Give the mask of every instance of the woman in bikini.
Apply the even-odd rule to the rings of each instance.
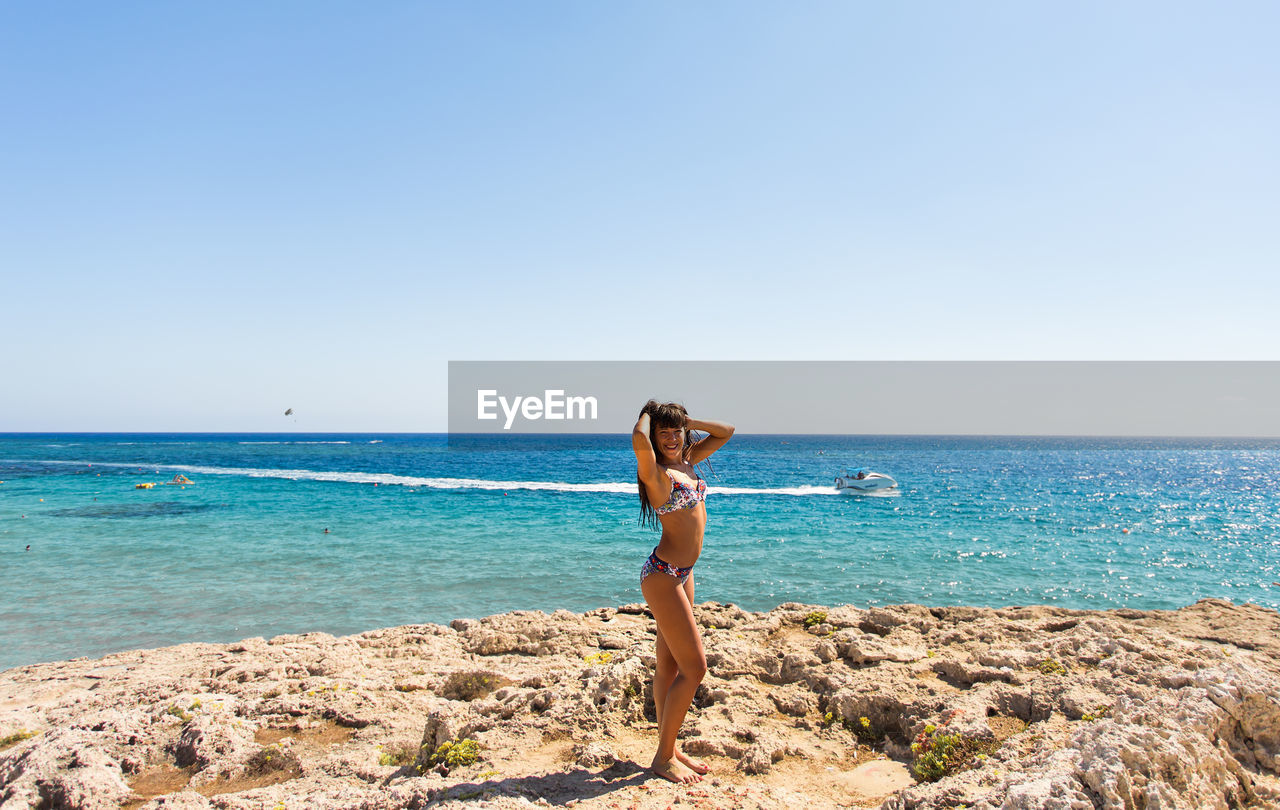
[[[693,614],[694,588],[692,569],[701,552],[706,519],[705,502],[706,485],[693,468],[725,444],[734,433],[733,425],[691,419],[683,406],[648,401],[632,431],[643,523],[661,527],[661,540],[641,569],[641,589],[657,624],[656,672],[652,686],[659,734],[658,748],[651,765],[652,772],[676,783],[696,782],[709,770],[706,765],[676,749],[677,734],[707,667],[699,630]],[[703,430],[709,434],[694,443],[689,430]]]

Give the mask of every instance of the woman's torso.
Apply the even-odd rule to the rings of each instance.
[[[693,566],[700,555],[706,521],[705,501],[706,483],[698,477],[691,465],[687,470],[677,467],[667,468],[659,466],[672,482],[671,494],[666,502],[656,507],[662,527],[662,533],[657,549],[658,556],[663,560],[678,567]]]

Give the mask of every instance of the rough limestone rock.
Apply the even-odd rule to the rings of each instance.
[[[617,759],[614,753],[607,745],[597,742],[575,745],[573,752],[574,758],[577,764],[585,768],[596,769],[612,766]]]
[[[0,808],[26,808],[64,807],[88,810],[116,808],[131,795],[119,760],[111,755],[114,748],[108,744],[98,745],[93,732],[76,728],[54,728],[30,741],[0,754]]]
[[[833,637],[838,653],[852,664],[871,664],[883,661],[910,662],[925,658],[928,651],[921,645],[896,643],[876,635],[852,630],[844,630]]]
[[[629,657],[608,665],[592,689],[592,702],[601,712],[628,711],[635,717],[639,717],[643,712],[645,690],[651,678],[649,670],[638,657]]]
[[[1280,808],[1280,614],[1254,606],[1207,599],[1176,611],[1075,611],[1053,607],[986,608],[904,605],[870,608],[786,604],[762,614],[712,602],[695,606],[709,665],[677,742],[687,755],[704,758],[712,773],[695,785],[677,786],[645,774],[656,744],[653,621],[644,605],[550,614],[526,611],[436,625],[387,628],[342,638],[316,633],[188,645],[16,668],[0,673],[0,810],[19,808],[367,808],[669,807],[793,808],[880,807],[884,810],[965,807],[975,810]],[[946,768],[924,755],[947,746]]]

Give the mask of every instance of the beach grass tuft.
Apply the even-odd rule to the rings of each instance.
[[[39,732],[23,730],[13,734],[0,738],[0,750],[6,749],[18,743],[36,736]]]
[[[246,766],[247,772],[253,776],[261,776],[272,773],[285,772],[295,775],[301,775],[302,770],[300,758],[291,751],[283,749],[274,744],[259,749],[250,758]]]
[[[165,713],[178,718],[182,721],[184,725],[192,720],[193,716],[183,709],[176,705],[171,705],[166,709]]]
[[[828,615],[825,611],[814,611],[807,614],[803,620],[803,624],[806,629],[812,628],[827,621]]]
[[[1087,722],[1090,722],[1101,719],[1109,715],[1112,707],[1107,705],[1102,705],[1102,706],[1082,715],[1081,719]]]
[[[411,743],[396,743],[386,748],[379,756],[379,764],[385,766],[403,766],[413,764],[417,754],[417,747]]]
[[[934,781],[967,768],[977,760],[984,759],[996,746],[995,741],[978,739],[947,731],[928,724],[911,744],[913,759],[911,771],[921,781]]]
[[[466,738],[446,741],[439,746],[417,766],[419,774],[432,767],[442,765],[448,768],[464,767],[474,764],[480,758],[480,745],[474,740]],[[427,747],[424,743],[423,748]]]
[[[853,732],[860,740],[869,745],[873,745],[883,739],[885,735],[883,731],[875,726],[867,716],[861,716],[856,719],[845,718],[843,722],[846,728]]]
[[[822,726],[828,728],[838,724],[855,735],[860,741],[869,746],[873,746],[884,740],[887,735],[886,731],[878,727],[866,716],[860,716],[856,718],[842,717],[835,711],[826,711],[821,722]]]
[[[510,684],[510,680],[494,672],[478,670],[474,671],[458,671],[449,675],[439,692],[441,696],[451,699],[469,702],[486,696],[497,689]]]

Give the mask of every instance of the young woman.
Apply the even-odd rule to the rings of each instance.
[[[676,748],[676,736],[706,670],[705,655],[693,611],[694,587],[692,569],[701,552],[706,518],[705,503],[706,484],[693,468],[725,444],[734,433],[734,426],[723,423],[690,419],[685,408],[675,403],[661,404],[651,399],[644,407],[633,430],[633,448],[636,460],[643,523],[662,526],[661,540],[641,569],[641,590],[657,622],[657,659],[653,690],[659,734],[658,748],[651,765],[652,772],[676,783],[697,782],[709,768]],[[710,434],[693,443],[689,431],[696,429]]]

